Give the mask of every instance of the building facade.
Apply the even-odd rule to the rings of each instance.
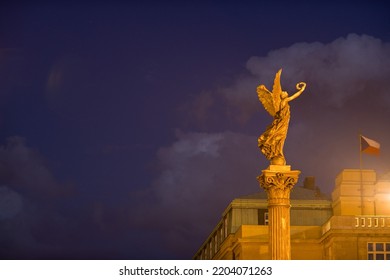
[[[300,260],[362,260],[373,259],[390,260],[390,174],[378,178],[375,170],[365,170],[345,169],[336,177],[334,189],[330,197],[323,194],[315,184],[314,177],[306,177],[303,187],[293,187],[291,194],[291,207],[290,211],[291,229],[291,259]],[[194,256],[194,259],[222,259],[226,260],[239,259],[269,259],[268,242],[268,214],[266,193],[260,191],[259,193],[234,199],[223,212],[222,218]]]

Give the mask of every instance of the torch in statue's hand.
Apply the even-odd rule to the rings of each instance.
[[[296,88],[299,90],[305,90],[306,86],[306,83],[304,82],[299,82],[298,84],[297,82]]]

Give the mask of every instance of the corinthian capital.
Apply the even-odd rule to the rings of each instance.
[[[286,198],[290,198],[290,192],[294,185],[298,182],[298,177],[301,171],[295,170],[291,171],[269,170],[263,170],[262,174],[259,176],[257,178],[261,187],[268,193],[269,198],[273,197]]]

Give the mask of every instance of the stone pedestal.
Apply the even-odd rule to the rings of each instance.
[[[263,170],[261,175],[257,177],[261,187],[268,193],[268,204],[269,236],[269,246],[270,256],[272,260],[291,260],[290,229],[290,192],[294,185],[297,183],[300,172],[299,170],[291,170],[291,167],[287,165],[270,165],[267,170]]]

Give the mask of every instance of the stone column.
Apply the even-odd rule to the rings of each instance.
[[[269,249],[271,260],[291,260],[290,229],[290,192],[294,185],[297,183],[300,172],[299,170],[291,170],[291,167],[287,165],[270,165],[268,169],[262,171],[262,175],[257,177],[261,187],[267,192],[268,198],[269,242]]]

